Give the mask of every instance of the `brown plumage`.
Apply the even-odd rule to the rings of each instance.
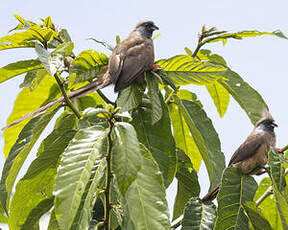
[[[129,36],[124,40],[119,43],[115,48],[109,60],[108,69],[106,73],[109,75],[112,81],[115,85],[114,91],[117,92],[130,85],[134,81],[139,79],[143,77],[143,73],[151,67],[154,62],[154,49],[153,42],[151,38],[154,30],[156,30],[159,28],[151,21],[144,21],[138,23],[135,28]]]
[[[247,138],[244,142],[235,152],[231,158],[228,167],[236,167],[240,169],[243,174],[257,174],[261,172],[268,160],[268,153],[271,147],[275,147],[276,138],[275,137],[274,128],[277,127],[271,115],[267,111],[263,113],[263,118],[256,123],[255,127],[252,132]],[[202,201],[210,200],[215,198],[219,190],[221,185],[219,184],[202,198]]]

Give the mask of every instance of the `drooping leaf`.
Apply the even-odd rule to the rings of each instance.
[[[205,85],[213,82],[219,79],[224,79],[223,75],[227,68],[221,65],[214,64],[209,62],[204,62],[197,60],[192,57],[185,55],[180,55],[167,59],[159,60],[156,64],[162,67],[163,69],[174,82],[176,86],[189,85],[187,84]]]
[[[217,133],[213,126],[212,122],[207,116],[205,112],[199,105],[199,103],[191,101],[186,100],[182,100],[176,95],[174,95],[173,98],[180,111],[183,116],[193,138],[196,146],[202,157],[206,166],[210,181],[210,189],[213,189],[216,185],[220,183],[222,173],[225,167],[225,159],[224,155],[221,151],[220,141]],[[188,154],[193,164],[193,155],[188,153]]]
[[[142,100],[143,93],[144,93],[142,88],[141,85],[137,84],[131,84],[131,85],[127,87],[120,91],[120,92],[118,95],[117,102],[116,100],[117,106],[121,108],[121,112],[129,111],[134,109],[138,107],[141,104]]]
[[[34,208],[37,211],[36,207],[43,201],[52,197],[52,192],[54,184],[54,180],[56,175],[59,157],[65,149],[75,133],[74,128],[76,119],[74,114],[69,114],[63,113],[57,121],[55,128],[52,133],[48,135],[40,145],[37,155],[38,157],[31,163],[25,176],[17,183],[16,190],[11,202],[9,216],[9,226],[13,229],[20,229],[25,222],[27,223],[27,219]],[[53,197],[52,203],[53,205],[54,198]],[[33,220],[36,220],[35,216]],[[32,225],[30,224],[26,226]]]
[[[133,119],[132,123],[136,130],[139,141],[145,145],[149,150],[158,164],[164,178],[164,182],[166,187],[171,183],[175,175],[176,171],[176,151],[175,142],[172,134],[171,127],[171,123],[167,107],[165,103],[161,97],[161,104],[163,112],[163,115],[160,121],[153,125],[152,124],[152,111],[151,104],[148,100],[144,98],[141,106],[134,110],[132,114]]]
[[[112,169],[116,176],[120,192],[124,195],[131,184],[136,178],[136,176],[141,167],[141,160],[140,147],[134,127],[128,123],[121,122],[117,122],[113,127],[112,136]]]
[[[21,74],[25,73],[29,71],[43,68],[41,62],[38,60],[33,60],[34,59],[30,60],[20,61],[13,63],[11,63],[1,68],[0,69],[0,83],[1,83],[14,77]]]
[[[213,42],[222,41],[224,45],[225,43],[226,45],[227,39],[231,38],[240,40],[246,37],[255,37],[265,35],[275,35],[281,38],[288,39],[280,30],[278,30],[271,32],[260,32],[255,30],[253,31],[244,31],[233,33],[228,33],[219,35],[219,36],[208,38],[202,42],[206,43],[210,43]]]
[[[173,128],[173,132],[175,141],[178,148],[182,149],[185,153],[190,159],[193,165],[193,167],[197,172],[199,169],[200,165],[202,161],[202,158],[198,148],[197,147],[196,143],[190,132],[189,128],[185,121],[184,117],[179,108],[175,103],[169,103],[169,110]],[[184,90],[178,90],[177,95],[182,99],[195,101],[197,104],[197,96],[188,91]]]
[[[207,85],[206,86],[206,87],[209,93],[212,98],[215,105],[220,116],[221,117],[223,117],[227,110],[229,102],[230,96],[226,89],[219,83],[216,81],[212,83]]]
[[[62,159],[58,170],[53,191],[55,198],[55,204],[56,218],[61,229],[69,229],[71,226],[77,213],[77,211],[81,203],[81,198],[85,192],[85,188],[89,181],[95,162],[101,160],[106,153],[106,140],[109,130],[103,126],[97,125],[92,127],[80,130],[79,130],[62,155]]]
[[[165,189],[162,177],[157,164],[154,160],[150,152],[142,144],[141,148],[142,158],[142,166],[140,171],[138,172],[136,180],[134,181],[128,189],[125,196],[129,212],[129,216],[134,225],[135,229],[152,230],[150,229],[165,230],[169,230],[170,228],[169,214],[168,209],[167,202],[165,198]]]
[[[162,118],[162,112],[163,114],[161,103],[161,99],[162,95],[159,89],[158,84],[158,79],[157,79],[150,73],[146,73],[146,79],[148,90],[148,96],[151,102],[152,110],[152,126]]]
[[[243,213],[243,205],[248,201],[253,201],[254,196],[257,189],[257,184],[253,177],[241,174],[240,170],[237,168],[230,167],[225,169],[222,179],[222,184],[219,193],[217,197],[218,205],[217,214],[218,214],[215,225],[214,230],[230,229],[249,229],[248,220],[247,216]]]
[[[59,96],[59,91],[54,79],[46,76],[35,89],[32,90],[27,88],[22,90],[18,95],[16,101],[15,99],[13,111],[10,115],[7,121],[7,124],[11,124],[13,122],[18,120],[24,115],[37,109],[41,106],[45,104],[49,101],[54,99],[54,98]],[[6,129],[3,134],[5,140],[4,153],[7,157],[11,148],[17,140],[19,134],[25,125],[29,121],[28,119],[20,123],[11,128]]]
[[[183,212],[185,204],[188,202],[191,197],[195,197],[199,196],[200,190],[200,186],[198,180],[197,172],[196,171],[191,163],[190,159],[182,150],[178,149],[177,154],[177,158],[178,162],[176,176],[178,183],[177,188],[177,192],[174,205],[173,216],[173,220],[174,220],[180,216]]]
[[[279,154],[276,149],[273,148],[269,151],[268,156],[268,163],[270,171],[270,175],[272,183],[273,189],[273,193],[275,197],[276,205],[278,212],[279,213],[282,226],[283,229],[288,229],[288,205],[286,200],[281,193],[283,193],[284,188],[283,187],[283,182],[285,181],[284,170],[281,164],[280,157],[279,159]]]
[[[216,214],[216,209],[215,205],[211,202],[204,203],[198,198],[194,197],[190,199],[190,201],[185,205],[184,216],[182,222],[182,226],[181,230],[209,230],[213,230],[215,220],[217,215]]]
[[[249,201],[244,204],[243,207],[247,216],[248,216],[249,221],[252,225],[254,230],[264,230],[262,229],[268,230],[272,230],[272,228],[269,223],[264,217],[253,202]]]
[[[39,137],[54,115],[58,111],[59,107],[51,107],[46,113],[41,116],[36,117],[31,119],[24,127],[20,133],[16,142],[12,147],[6,160],[4,165],[0,185],[0,199],[2,206],[8,209],[9,206],[10,196],[15,180],[22,166],[30,151]]]

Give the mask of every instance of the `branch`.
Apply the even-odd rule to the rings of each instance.
[[[58,84],[60,90],[64,98],[67,105],[74,113],[77,117],[79,119],[81,118],[81,114],[79,112],[73,104],[67,95],[62,82],[60,79],[60,77],[58,73],[57,72],[54,76]]]
[[[115,103],[109,100],[100,89],[98,89],[96,90],[99,95],[107,104],[111,104],[115,106]]]

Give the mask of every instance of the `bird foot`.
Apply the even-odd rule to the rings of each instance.
[[[154,63],[151,65],[150,66],[150,70],[156,69],[160,69],[161,67],[158,65]]]

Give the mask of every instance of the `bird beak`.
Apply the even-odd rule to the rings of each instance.
[[[279,127],[278,126],[277,124],[273,122],[273,126],[275,127]]]
[[[159,30],[159,28],[155,25],[153,25],[152,28],[154,30]]]

